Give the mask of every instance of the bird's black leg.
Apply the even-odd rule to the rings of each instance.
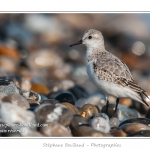
[[[106,113],[105,111],[106,115],[108,110],[109,104],[109,100],[107,98],[106,109]]]
[[[116,103],[115,110],[113,116],[115,116],[115,114],[116,114],[119,101],[119,98],[116,99]]]

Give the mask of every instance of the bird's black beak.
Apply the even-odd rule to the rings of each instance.
[[[77,45],[82,44],[82,40],[79,41],[75,43],[70,45],[70,47]]]

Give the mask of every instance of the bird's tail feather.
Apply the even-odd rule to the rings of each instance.
[[[149,107],[149,104],[145,101],[144,97],[145,96],[146,97],[149,99],[150,99],[146,94],[144,91],[139,93],[143,103]],[[144,95],[144,96],[143,96],[143,95]]]

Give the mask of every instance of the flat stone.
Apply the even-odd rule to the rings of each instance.
[[[102,117],[93,117],[95,118],[91,119],[90,124],[90,126],[96,130],[100,131],[104,133],[108,133],[110,130],[110,128],[109,121],[108,121]]]
[[[83,126],[79,126],[73,130],[72,131],[73,136],[77,136],[81,137],[79,136],[90,137],[111,137],[111,135],[109,134],[103,133],[92,128],[93,127]]]
[[[150,130],[141,130],[141,131],[130,134],[127,135],[127,137],[150,137]]]
[[[70,124],[70,128],[73,129],[77,128],[76,127],[84,125],[85,126],[89,126],[89,119],[86,118],[79,115],[74,115],[72,120]]]
[[[81,87],[76,85],[76,86],[73,87],[67,90],[70,91],[76,98],[77,99],[82,98],[88,96],[89,94],[85,89]]]
[[[57,95],[54,99],[60,101],[62,104],[62,102],[66,102],[70,103],[74,105],[75,103],[76,98],[75,97],[71,92],[66,91],[64,92],[63,92]]]
[[[86,104],[84,105],[79,109],[78,114],[82,116],[83,117],[87,118],[88,119],[93,117],[99,113],[98,109],[96,109],[98,108],[91,104]]]
[[[118,129],[111,132],[111,134],[112,136],[117,137],[126,137],[128,135],[122,130]]]
[[[83,98],[78,99],[75,103],[75,105],[77,108],[81,108],[83,105],[87,104],[91,104],[97,106],[100,111],[105,104],[106,104],[106,102],[105,98],[106,100],[105,96],[99,93],[94,93],[96,94],[92,94],[87,96]]]
[[[35,112],[38,123],[45,123],[52,122],[56,122],[65,126],[68,126],[70,123],[73,117],[73,114],[69,109],[58,106],[53,105],[49,104],[43,104],[39,106],[35,109]]]
[[[27,110],[30,106],[28,102],[24,97],[17,93],[13,93],[13,94],[8,95],[8,99],[12,102],[11,103],[16,105],[26,110],[26,108]]]
[[[59,124],[55,122],[50,122],[46,124],[48,125],[40,128],[40,132],[46,136],[55,137],[71,137],[72,136],[68,129],[60,124]]]
[[[150,127],[146,125],[139,123],[127,123],[122,125],[118,128],[121,129],[125,132],[125,133],[130,134],[141,131],[142,130],[150,130]]]
[[[118,107],[116,113],[114,117],[118,118],[120,122],[121,122],[128,119],[133,118],[137,118],[138,116],[138,114],[136,110],[128,108],[122,105],[118,104]],[[115,105],[117,104],[112,103],[110,105],[109,103],[107,114],[109,117],[112,117],[113,113],[114,115]],[[101,112],[105,113],[106,111],[106,105],[103,107]]]
[[[0,116],[5,123],[12,124],[11,128],[12,127],[14,129],[19,129],[23,126],[21,125],[25,125],[26,123],[27,127],[35,129],[34,128],[36,127],[28,125],[31,124],[35,124],[36,122],[34,113],[30,112],[32,111],[27,111],[16,105],[8,103],[2,103],[0,109]]]
[[[73,105],[71,103],[63,102],[62,104],[68,108],[68,109],[72,111],[73,114],[77,114],[78,113],[78,109]]]
[[[150,119],[146,118],[131,118],[133,119],[129,119],[124,121],[119,124],[119,126],[122,126],[123,124],[130,123],[140,123],[144,124],[148,126],[150,126]]]

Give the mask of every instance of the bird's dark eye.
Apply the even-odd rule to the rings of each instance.
[[[92,36],[87,37],[90,39],[92,39]]]

